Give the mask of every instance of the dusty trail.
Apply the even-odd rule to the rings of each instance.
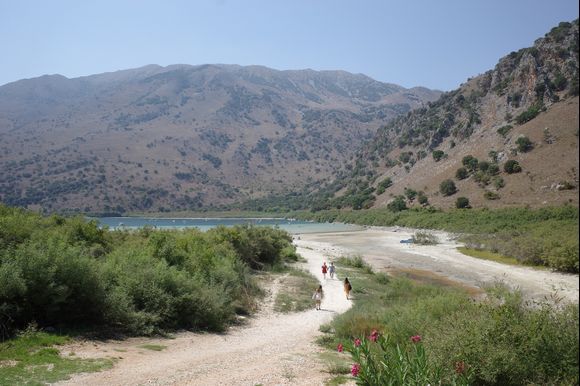
[[[525,267],[513,266],[475,258],[460,253],[456,248],[461,245],[453,239],[452,235],[442,232],[430,232],[437,236],[441,243],[430,246],[424,246],[400,243],[399,241],[413,237],[415,230],[400,228],[370,228],[360,231],[333,233],[305,234],[300,236],[299,245],[321,251],[331,256],[360,254],[375,270],[384,271],[410,270],[419,272],[427,271],[443,278],[474,288],[480,288],[485,285],[500,281],[513,288],[519,288],[527,299],[538,301],[557,298],[567,301],[578,303],[579,297],[579,276],[575,274],[565,274]]]
[[[320,325],[329,322],[335,314],[345,312],[351,305],[343,294],[341,282],[337,279],[323,279],[320,270],[324,256],[316,250],[298,248],[298,252],[308,261],[304,266],[322,282],[325,293],[321,311],[312,310],[291,314],[277,314],[272,311],[274,298],[279,286],[278,280],[274,283],[262,309],[246,326],[233,328],[225,334],[206,334],[180,333],[173,339],[136,338],[119,341],[80,343],[68,347],[67,351],[82,357],[112,357],[121,358],[112,369],[105,372],[75,375],[71,380],[59,383],[61,385],[248,385],[321,385],[332,376],[324,372],[324,366],[317,358],[317,354],[322,351],[314,342]],[[138,347],[144,344],[154,344],[168,346],[164,351],[153,351]]]

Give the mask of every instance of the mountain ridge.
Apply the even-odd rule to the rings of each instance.
[[[189,210],[230,203],[267,194],[295,190],[330,176],[383,121],[436,98],[441,93],[423,88],[409,89],[341,71],[286,70],[279,71],[260,66],[214,65],[181,65],[165,66],[149,65],[138,68],[69,79],[58,74],[17,81],[0,87],[0,155],[0,199],[10,204],[54,211],[69,209],[80,211]]]

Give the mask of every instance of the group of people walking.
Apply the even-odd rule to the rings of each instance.
[[[323,292],[322,285],[319,285],[312,297],[315,302],[316,310],[320,310],[322,300],[324,296]],[[325,261],[321,267],[322,271],[323,277],[326,281],[326,274],[328,273],[331,279],[334,279],[335,271],[335,266],[333,262],[330,263],[330,266],[327,266]],[[344,292],[348,301],[352,287],[350,282],[346,276],[343,283]]]

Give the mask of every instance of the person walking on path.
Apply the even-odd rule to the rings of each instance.
[[[349,281],[347,277],[344,280],[344,290],[346,297],[347,301],[349,298],[349,296],[352,289],[351,283]]]
[[[335,268],[334,264],[335,263],[331,262],[329,268],[329,275],[332,280],[334,278]]]
[[[328,270],[328,268],[326,264],[326,262],[324,262],[322,266],[322,270],[323,278],[326,279],[326,275]]]
[[[321,309],[321,301],[323,297],[323,294],[322,285],[319,285],[319,286],[314,293],[312,297],[313,300],[315,300],[316,311]]]

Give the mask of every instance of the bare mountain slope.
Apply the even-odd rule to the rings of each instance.
[[[380,123],[437,98],[441,93],[423,88],[409,89],[341,71],[278,71],[258,66],[243,67],[234,65],[175,65],[164,67],[151,65],[140,68],[71,79],[56,74],[18,81],[0,87],[0,200],[8,204],[54,211],[68,209],[83,211],[178,210],[215,206],[249,198],[301,189],[333,174],[377,128]]]
[[[380,128],[374,138],[364,146],[352,164],[341,174],[332,187],[336,193],[333,198],[318,207],[349,206],[356,208],[375,206],[379,207],[404,202],[407,206],[432,205],[445,208],[456,207],[457,197],[466,197],[472,207],[537,206],[571,204],[578,205],[578,54],[578,20],[571,23],[561,23],[542,38],[536,40],[534,46],[511,53],[500,60],[494,69],[469,80],[456,90],[443,94],[438,100],[395,119]],[[442,189],[441,184],[449,179],[456,189]]]

